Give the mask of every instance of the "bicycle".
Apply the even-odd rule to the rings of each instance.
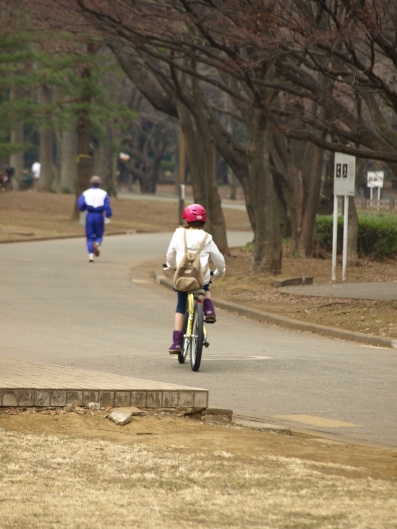
[[[178,353],[178,360],[180,364],[184,364],[189,351],[190,355],[190,363],[192,371],[198,371],[201,363],[203,347],[207,348],[209,345],[207,331],[204,322],[202,299],[206,292],[203,289],[187,292],[187,309],[184,318],[182,330],[183,334],[183,344],[181,352]],[[163,265],[164,270],[168,269],[167,265]],[[212,270],[210,275],[213,275]]]
[[[184,321],[182,331],[184,337],[182,351],[178,355],[178,361],[182,364],[185,362],[188,352],[190,352],[190,363],[192,371],[198,371],[201,363],[203,345],[206,349],[209,346],[208,337],[204,322],[202,298],[205,294],[205,290],[200,290],[188,292],[187,301],[187,309],[184,317]]]

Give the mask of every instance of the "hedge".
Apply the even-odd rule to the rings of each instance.
[[[368,256],[376,260],[380,260],[397,256],[397,217],[390,215],[382,216],[359,216],[359,225],[357,247],[358,253],[363,256]],[[321,247],[327,251],[332,252],[332,246],[333,216],[317,216],[316,225],[317,236]],[[343,217],[338,217],[338,253],[342,253],[343,233]]]

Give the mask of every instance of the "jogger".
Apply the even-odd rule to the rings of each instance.
[[[78,200],[78,208],[81,212],[87,210],[86,225],[87,248],[89,255],[89,262],[94,262],[94,256],[100,256],[99,247],[102,243],[104,234],[104,224],[107,223],[112,215],[109,198],[106,192],[100,188],[101,181],[99,176],[93,176],[91,179],[92,188],[85,191],[80,196]]]

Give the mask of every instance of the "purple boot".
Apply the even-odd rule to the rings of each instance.
[[[176,354],[182,351],[183,343],[183,332],[181,331],[173,331],[173,342],[171,346],[169,348],[169,353],[172,354]]]
[[[216,316],[214,307],[211,299],[205,299],[204,298],[203,303],[204,321],[207,323],[215,323],[216,321]]]

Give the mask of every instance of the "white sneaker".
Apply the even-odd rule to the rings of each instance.
[[[100,246],[98,242],[94,242],[93,245],[94,252],[95,256],[99,257],[98,256],[100,255],[99,246]]]
[[[89,262],[94,262],[94,255],[95,254],[91,253],[89,255]]]

